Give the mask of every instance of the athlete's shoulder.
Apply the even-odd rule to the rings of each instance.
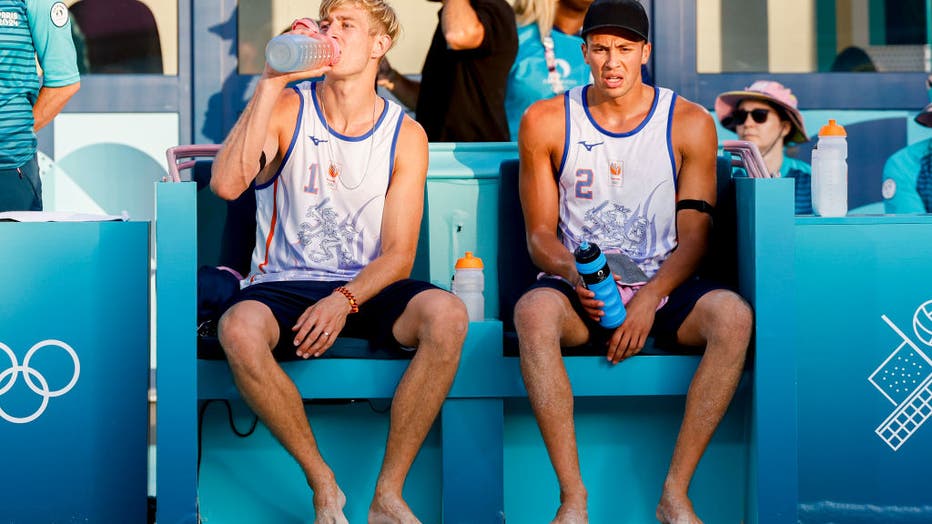
[[[402,119],[399,139],[404,139],[409,140],[413,143],[422,143],[426,145],[428,141],[426,133],[421,124],[406,114],[403,114]]]
[[[521,127],[531,126],[536,127],[543,125],[550,125],[558,121],[563,123],[565,112],[565,95],[557,95],[552,97],[534,102],[525,112],[521,120]]]
[[[704,107],[681,96],[677,95],[675,101],[674,114],[674,118],[678,121],[688,124],[706,124],[714,126],[714,121],[710,112]]]

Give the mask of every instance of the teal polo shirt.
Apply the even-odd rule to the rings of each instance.
[[[42,85],[60,88],[80,81],[72,37],[70,18],[64,2],[48,0],[0,0],[0,145],[0,169],[8,169],[22,166],[32,158],[36,151],[36,138],[33,130],[34,122],[32,109]],[[36,67],[36,57],[44,74],[41,80]]]

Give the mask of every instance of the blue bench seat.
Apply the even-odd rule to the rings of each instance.
[[[497,279],[500,318],[471,323],[456,379],[441,414],[442,498],[444,523],[500,522],[504,513],[504,400],[527,397],[515,349],[511,313],[515,301],[536,273],[527,256],[520,207],[515,207],[517,160],[500,163],[498,266],[486,268],[486,280]],[[160,522],[181,522],[197,512],[197,404],[209,399],[240,399],[225,360],[197,360],[195,275],[198,262],[198,206],[203,200],[192,183],[162,183],[157,187],[157,238],[158,390],[158,507]],[[576,397],[684,396],[701,357],[693,354],[661,354],[650,341],[644,353],[613,367],[603,355],[569,356],[564,362]],[[338,357],[283,363],[283,369],[294,381],[303,399],[389,399],[409,362],[405,360],[355,358],[367,349],[365,340],[340,338],[331,350]],[[440,211],[428,203],[428,213]]]

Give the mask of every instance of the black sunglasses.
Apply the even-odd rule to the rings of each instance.
[[[750,115],[754,121],[759,124],[763,124],[768,118],[771,109],[761,108],[748,111],[741,109],[735,110],[732,116],[732,125],[744,125],[748,115]]]

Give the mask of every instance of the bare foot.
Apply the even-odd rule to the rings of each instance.
[[[344,493],[338,488],[327,493],[322,493],[315,492],[314,497],[315,517],[314,524],[349,524],[343,512],[346,501]]]
[[[588,524],[588,517],[587,508],[585,503],[579,504],[564,502],[560,507],[556,515],[551,524]]]
[[[368,513],[368,523],[371,524],[422,524],[415,516],[404,500],[397,496],[391,495],[378,495],[373,500]]]
[[[656,510],[656,517],[658,521],[664,524],[702,524],[702,522],[695,513],[690,500],[684,495],[675,495],[665,491],[662,496]]]

